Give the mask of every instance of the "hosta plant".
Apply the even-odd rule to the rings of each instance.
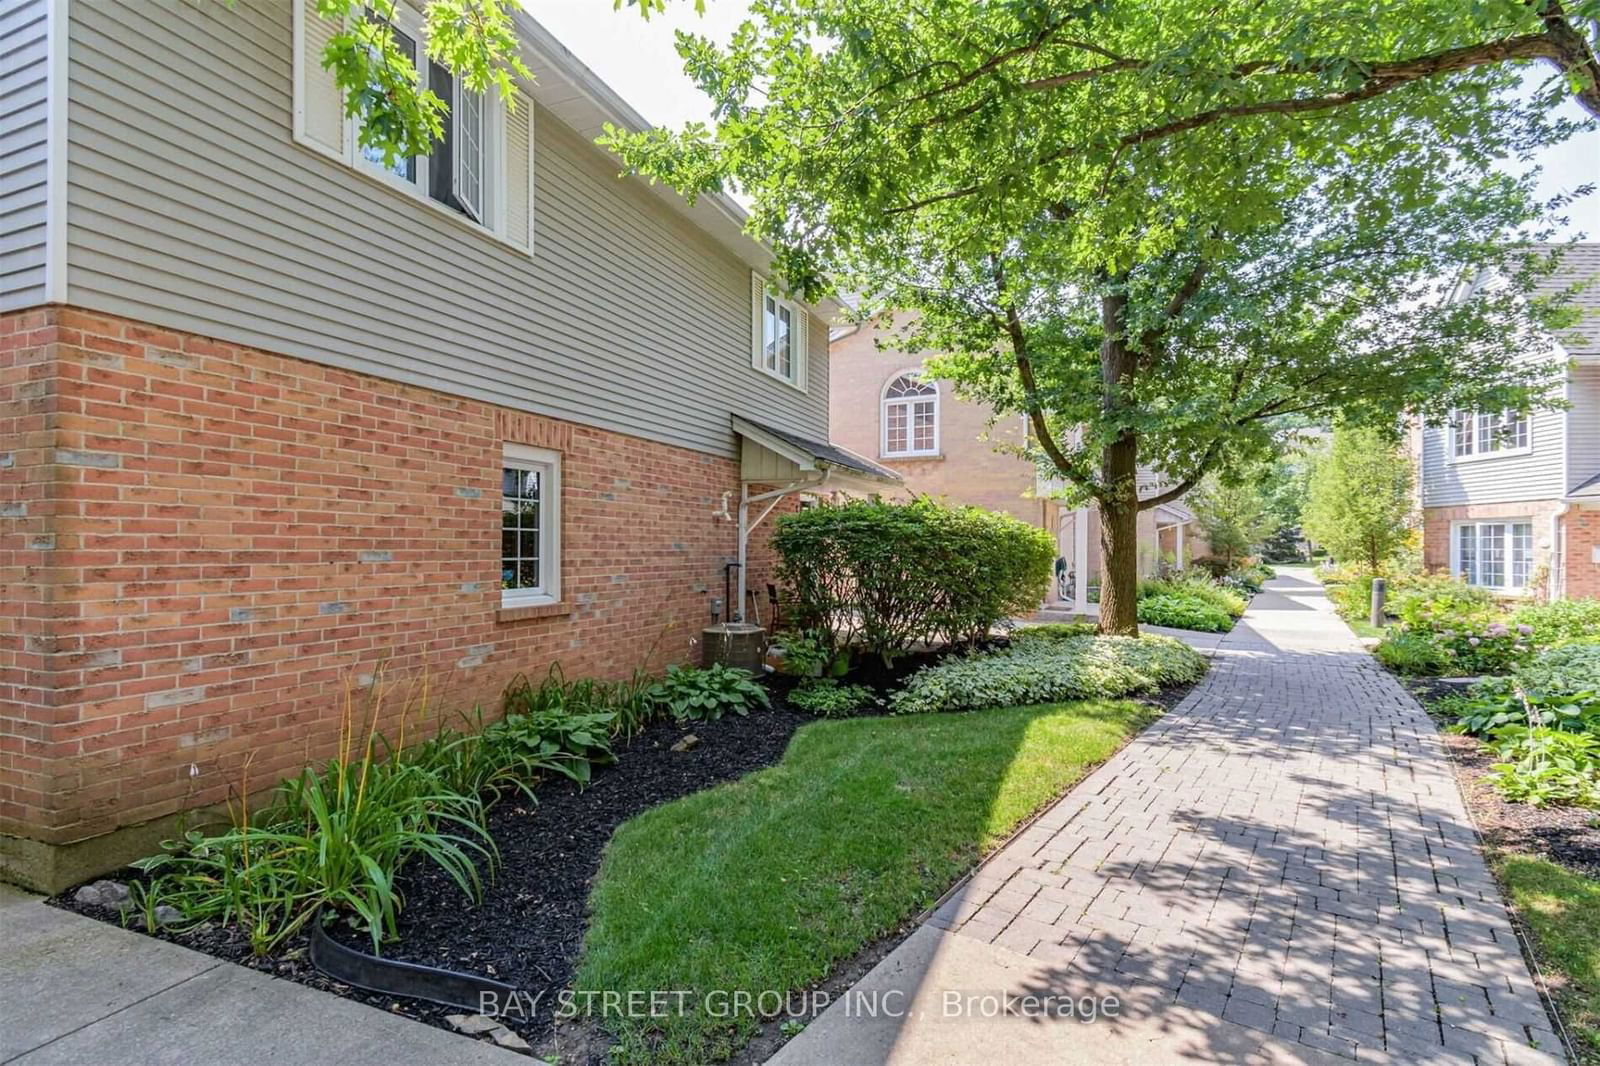
[[[650,698],[676,720],[702,721],[719,719],[728,713],[747,715],[752,707],[769,707],[770,700],[767,690],[744,671],[720,664],[702,668],[674,666],[650,689]]]

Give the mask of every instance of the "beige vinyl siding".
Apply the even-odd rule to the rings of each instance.
[[[37,305],[46,299],[48,72],[48,0],[0,0],[0,310],[12,310]]]
[[[1561,411],[1535,411],[1530,420],[1531,450],[1524,453],[1453,461],[1451,436],[1449,427],[1426,427],[1423,431],[1423,466],[1422,505],[1429,507],[1550,499],[1564,494],[1562,480],[1565,461],[1565,413]]]
[[[1571,489],[1600,473],[1600,362],[1590,362],[1575,367],[1570,380],[1568,397],[1572,408],[1567,412],[1568,454],[1567,488]]]
[[[534,252],[532,257],[292,141],[291,6],[269,0],[243,0],[235,6],[147,0],[138,4],[72,4],[68,283],[71,303],[372,374],[725,455],[734,449],[728,414],[739,413],[819,436],[826,436],[826,329],[813,323],[808,394],[777,383],[749,366],[749,268],[640,185],[617,180],[617,164],[542,109],[534,109]]]

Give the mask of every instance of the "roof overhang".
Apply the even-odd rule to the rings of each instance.
[[[741,476],[743,481],[770,483],[796,477],[846,487],[864,487],[875,489],[900,485],[904,481],[898,473],[844,448],[734,415],[731,419],[733,431],[741,438]],[[763,451],[766,455],[750,455],[744,451],[752,446]]]
[[[540,105],[591,143],[602,134],[607,123],[636,133],[653,127],[625,101],[532,16],[514,5],[511,13],[525,62],[536,78],[522,86]],[[718,192],[698,196],[693,203],[667,186],[635,177],[627,179],[638,182],[756,271],[770,271],[773,258],[772,250],[746,233],[747,212],[728,195]],[[844,320],[848,308],[831,297],[810,305],[825,321]],[[615,154],[607,154],[621,165]]]
[[[1155,509],[1157,522],[1161,524],[1164,517],[1166,525],[1174,525],[1185,524],[1194,520],[1196,516],[1192,510],[1175,502],[1157,505]]]

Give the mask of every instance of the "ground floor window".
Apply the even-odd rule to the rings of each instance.
[[[559,599],[559,551],[560,464],[557,452],[508,443],[504,449],[502,473],[502,605],[509,607],[555,602]]]
[[[1512,519],[1508,520],[1460,522],[1452,527],[1452,570],[1470,584],[1496,589],[1519,590],[1526,588],[1532,569],[1532,522],[1525,520]]]

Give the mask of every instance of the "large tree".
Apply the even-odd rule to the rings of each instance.
[[[714,101],[717,127],[610,136],[628,166],[690,193],[735,184],[753,201],[753,229],[778,247],[778,271],[793,288],[813,294],[832,276],[867,296],[866,311],[903,308],[904,347],[946,352],[933,368],[997,410],[1025,413],[1040,460],[1074,498],[1095,500],[1103,516],[1102,628],[1135,632],[1137,512],[1182,495],[1210,470],[1260,459],[1281,417],[1302,412],[1379,422],[1405,407],[1438,419],[1453,405],[1531,406],[1544,401],[1546,385],[1510,360],[1536,324],[1540,308],[1525,302],[1532,265],[1505,264],[1508,283],[1445,302],[1441,284],[1495,263],[1505,240],[1538,217],[1525,187],[1493,173],[1494,159],[1570,133],[1540,102],[1513,93],[1518,74],[1501,63],[1457,66],[1363,93],[1372,64],[1460,47],[1469,25],[1449,4],[1412,0],[1369,14],[1365,4],[1153,2],[977,4],[886,0],[766,0],[725,49],[689,36],[680,41],[689,71]],[[1279,107],[1279,98],[1321,99],[1328,82],[1349,86],[1346,102]],[[1160,489],[1139,493],[1141,468],[1165,476]]]
[[[1313,461],[1309,481],[1309,496],[1304,514],[1305,531],[1342,563],[1358,563],[1375,572],[1401,552],[1412,529],[1412,465],[1391,435],[1371,427],[1342,427],[1335,431],[1330,449]]]

